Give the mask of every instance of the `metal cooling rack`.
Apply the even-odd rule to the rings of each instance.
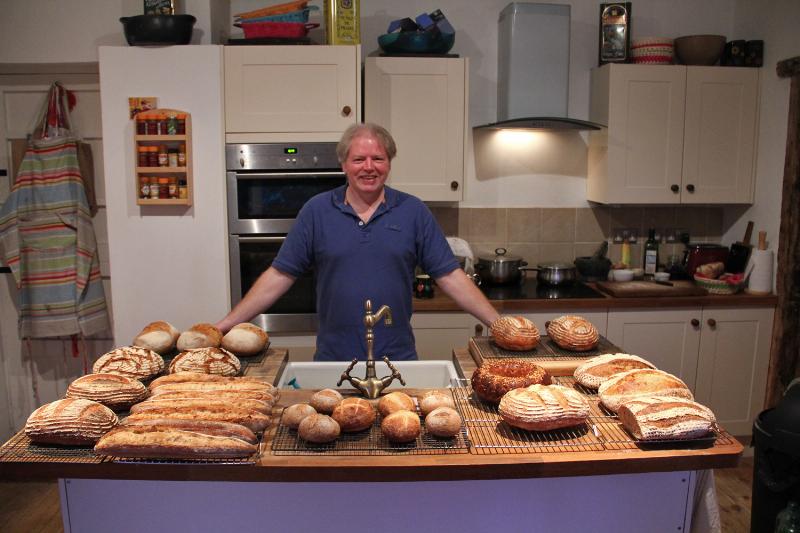
[[[540,344],[545,345],[551,354],[561,359],[567,358],[579,360],[600,355],[611,353],[620,353],[620,349],[603,336],[600,336],[597,345],[594,349],[580,352],[565,349],[558,346],[548,335],[541,338]]]
[[[495,344],[492,337],[487,336],[471,337],[472,345],[483,359],[519,358],[534,361],[572,360],[582,361],[598,355],[610,353],[617,353],[621,351],[617,346],[601,336],[596,348],[592,350],[581,352],[566,350],[560,347],[547,336],[542,336],[539,343],[533,350],[525,351],[512,351],[504,349]]]
[[[15,435],[0,448],[0,462],[74,463],[99,464],[107,461],[107,456],[95,454],[93,447],[71,446],[37,444],[32,442],[22,430]]]

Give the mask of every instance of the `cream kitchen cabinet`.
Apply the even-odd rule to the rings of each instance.
[[[393,162],[389,182],[392,187],[413,194],[426,201],[458,201],[462,199],[465,170],[465,149],[467,137],[467,92],[468,60],[463,58],[369,57],[365,61],[365,121],[378,123],[390,131],[398,144],[398,154]]]
[[[636,203],[659,204],[744,204],[753,202],[758,98],[758,69],[722,67],[667,66],[609,64],[592,71],[591,105],[590,118],[609,127],[590,133],[587,199],[598,202],[621,204]]]
[[[769,358],[774,308],[696,308],[692,309],[608,311],[608,339],[628,352],[640,355],[654,363],[656,367],[681,377],[693,391],[698,401],[710,407],[723,427],[734,435],[745,435],[751,433],[753,420],[763,407]]]
[[[225,108],[226,142],[250,142],[254,141],[279,142],[308,140],[311,132],[314,141],[336,141],[347,127],[359,121],[361,115],[360,46],[226,46],[224,52]]]
[[[439,359],[448,360],[452,359],[454,348],[464,348],[468,346],[469,338],[478,334],[477,325],[482,328],[483,334],[487,334],[486,330],[480,322],[469,314],[457,312],[441,313],[429,313],[416,313],[412,315],[411,323],[415,337],[417,354],[420,360],[432,360]]]

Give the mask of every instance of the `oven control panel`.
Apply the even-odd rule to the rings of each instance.
[[[336,152],[336,143],[269,143],[247,144],[226,144],[226,169],[232,171],[252,171],[267,172],[273,170],[284,170],[291,169],[302,170],[325,169],[336,169],[340,168]]]

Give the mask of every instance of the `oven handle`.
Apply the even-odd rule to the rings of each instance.
[[[236,236],[237,241],[241,242],[250,243],[276,243],[285,241],[286,237],[282,236],[243,236],[239,235],[241,236]]]
[[[282,173],[236,173],[235,176],[237,180],[265,179],[280,179],[300,177],[311,177],[315,176],[324,177],[329,177],[344,176],[344,173],[340,171],[330,171],[326,172],[304,172]]]

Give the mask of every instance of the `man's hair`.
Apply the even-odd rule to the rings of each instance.
[[[354,138],[363,135],[368,135],[373,136],[377,139],[384,149],[390,161],[396,156],[397,150],[395,142],[392,136],[386,129],[379,125],[372,123],[363,123],[361,124],[354,124],[346,129],[336,147],[336,151],[339,162],[343,163],[347,158],[352,142]]]

